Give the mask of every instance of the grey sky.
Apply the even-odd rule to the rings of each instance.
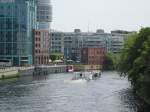
[[[74,28],[79,28],[83,31],[88,31],[88,25],[90,31],[94,31],[99,28],[101,28],[108,32],[112,30],[120,29],[125,30],[139,30],[141,27],[150,26],[150,0],[52,0],[53,10],[53,16],[52,29],[55,29],[61,31],[73,31]]]

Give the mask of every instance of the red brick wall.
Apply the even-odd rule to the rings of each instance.
[[[33,30],[33,56],[34,64],[37,65],[41,65],[41,64],[45,65],[49,63],[49,51],[48,53],[49,47],[49,43],[50,45],[49,38],[49,31],[47,30]]]
[[[105,54],[105,49],[103,48],[82,48],[81,51],[81,61],[83,64],[94,65],[102,65],[104,60]]]

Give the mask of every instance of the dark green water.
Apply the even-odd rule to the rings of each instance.
[[[141,101],[133,94],[128,81],[124,78],[120,78],[116,72],[104,72],[101,78],[97,80],[86,82],[73,83],[68,81],[74,74],[54,74],[46,76],[30,77],[21,77],[20,79],[16,79],[8,80],[0,82],[0,112],[150,112],[149,106],[145,104]]]

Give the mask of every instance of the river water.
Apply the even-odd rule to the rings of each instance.
[[[126,78],[120,78],[116,72],[103,72],[100,79],[86,82],[82,82],[74,83],[68,80],[72,78],[74,73],[58,74],[53,74],[46,76],[26,77],[22,77],[18,79],[5,80],[0,82],[0,112],[150,112],[149,106],[145,104],[136,97],[133,93],[129,83]]]

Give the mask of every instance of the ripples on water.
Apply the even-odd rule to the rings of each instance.
[[[104,72],[101,78],[97,80],[91,81],[84,83],[65,83],[65,79],[66,80],[70,79],[73,75],[74,74],[53,74],[48,76],[32,77],[23,77],[19,79],[15,79],[6,81],[0,83],[0,112],[150,112],[149,106],[143,103],[134,95],[126,78],[120,78],[116,72]]]

